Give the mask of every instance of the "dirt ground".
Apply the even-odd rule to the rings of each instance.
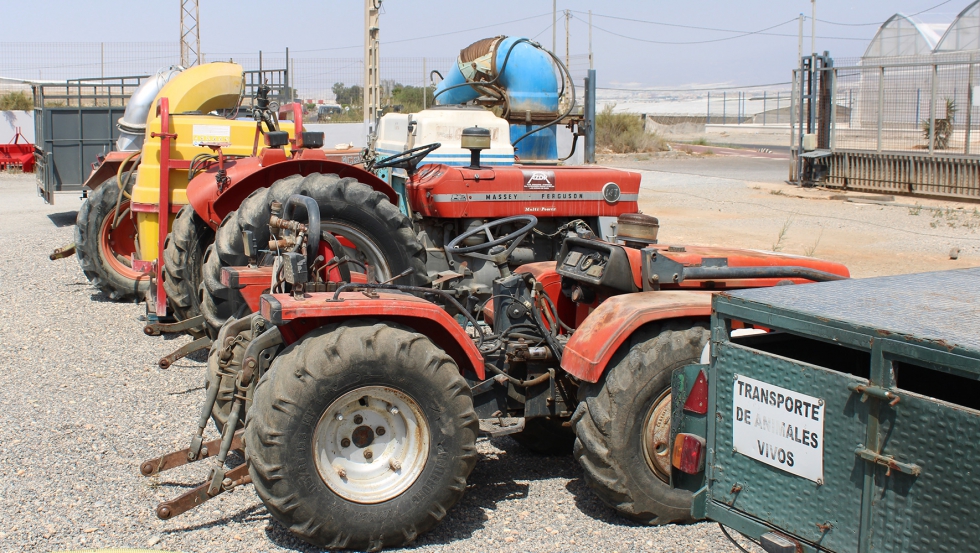
[[[730,155],[667,152],[660,154],[604,155],[598,160],[601,164],[641,171],[640,210],[660,218],[660,242],[670,244],[724,245],[812,256],[845,263],[856,278],[980,266],[980,204],[898,196],[890,197],[817,188],[805,189],[786,183],[789,160],[770,157],[760,153],[747,151]]]

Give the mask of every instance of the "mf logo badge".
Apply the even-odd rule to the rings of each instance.
[[[524,189],[528,191],[541,191],[545,190],[549,191],[555,189],[555,176],[554,171],[534,170],[523,170],[524,185]]]

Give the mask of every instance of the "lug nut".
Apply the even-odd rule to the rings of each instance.
[[[351,445],[351,441],[347,438],[343,438],[341,441],[341,446],[344,448],[346,448],[350,446]]]
[[[389,409],[390,414],[395,415],[397,415],[399,412],[398,408],[394,406],[391,406]]]
[[[361,424],[363,421],[363,417],[360,415],[356,415],[353,420],[355,424]]]
[[[396,472],[400,470],[401,468],[401,463],[396,459],[391,459],[389,462],[389,466],[391,470]]]
[[[344,418],[343,415],[338,413],[335,417],[337,421],[343,421]]]
[[[347,474],[345,469],[339,465],[335,465],[334,467],[339,477],[344,478],[346,478]]]
[[[380,436],[384,435],[386,433],[386,429],[384,427],[380,426],[376,428],[376,434]]]
[[[365,459],[370,460],[373,458],[373,452],[372,454],[371,450],[365,450],[363,455]]]

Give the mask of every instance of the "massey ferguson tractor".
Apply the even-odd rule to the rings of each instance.
[[[686,439],[679,425],[681,411],[707,416],[704,375],[687,376],[687,371],[706,355],[713,292],[843,279],[849,275],[844,265],[808,258],[748,250],[658,244],[656,218],[631,212],[618,217],[615,235],[601,241],[585,223],[574,225],[558,245],[557,261],[530,261],[527,243],[540,235],[542,197],[579,192],[510,191],[515,182],[528,184],[520,169],[483,167],[476,158],[470,167],[452,169],[470,189],[442,196],[446,166],[432,165],[415,172],[404,186],[411,203],[432,213],[472,215],[482,202],[524,194],[529,213],[490,220],[449,236],[437,251],[448,268],[426,287],[410,283],[425,267],[412,249],[403,253],[410,262],[387,278],[370,278],[371,266],[358,261],[338,237],[324,228],[323,205],[338,213],[371,211],[385,200],[379,193],[353,196],[340,193],[357,183],[334,185],[327,201],[297,192],[271,204],[264,224],[269,241],[255,242],[255,227],[241,227],[245,264],[221,268],[221,281],[255,303],[256,313],[227,320],[217,334],[208,358],[207,394],[188,448],[143,462],[141,473],[147,477],[192,462],[207,460],[211,471],[204,484],[156,507],[157,517],[168,520],[226,491],[251,483],[271,515],[303,540],[327,548],[376,550],[407,544],[439,522],[462,495],[477,458],[477,437],[509,435],[536,451],[556,453],[573,449],[596,495],[623,515],[647,524],[690,521],[692,494],[703,484],[704,444]],[[389,243],[404,244],[412,232],[408,226],[392,225]],[[242,450],[247,462],[231,469],[225,464],[231,451]],[[576,170],[549,166],[558,185]],[[204,442],[209,417],[221,438]],[[488,134],[476,128],[463,136],[464,142]],[[394,206],[382,212],[399,221]],[[258,260],[272,257],[267,269]]]
[[[178,325],[148,325],[147,332],[203,327],[208,335],[161,360],[161,366],[209,341],[229,316],[241,317],[257,308],[257,296],[247,299],[239,290],[246,281],[223,282],[221,268],[249,264],[245,248],[266,249],[270,205],[297,193],[313,198],[319,207],[321,226],[335,236],[371,282],[392,282],[425,287],[457,270],[467,278],[460,286],[470,292],[463,305],[470,312],[489,298],[494,272],[471,263],[451,268],[445,249],[447,243],[471,229],[500,218],[525,213],[539,217],[532,234],[509,262],[514,266],[533,261],[554,260],[565,235],[591,231],[602,237],[609,234],[616,216],[636,212],[640,177],[635,173],[599,167],[560,167],[555,127],[559,122],[576,124],[568,115],[575,100],[574,88],[558,84],[571,81],[563,64],[540,46],[522,38],[497,37],[476,42],[461,52],[456,65],[436,91],[437,106],[415,114],[388,113],[379,120],[377,133],[361,157],[364,169],[313,156],[321,152],[307,148],[312,133],[301,133],[304,139],[288,155],[279,147],[287,138],[265,131],[270,146],[254,158],[221,160],[222,148],[215,144],[216,156],[201,161],[186,189],[187,206],[178,213],[164,251],[162,278],[149,292],[158,317],[168,299]],[[271,269],[268,259],[255,259],[256,271],[241,278],[263,280]],[[485,243],[485,237],[470,234],[466,245]],[[253,244],[243,242],[243,231],[249,231]],[[499,117],[487,106],[500,108]]]

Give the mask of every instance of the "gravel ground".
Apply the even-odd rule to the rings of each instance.
[[[207,468],[200,464],[174,470],[155,480],[139,477],[140,461],[186,446],[202,396],[203,358],[181,360],[166,372],[156,368],[156,359],[186,342],[187,337],[144,337],[140,305],[113,303],[89,285],[74,259],[48,261],[48,252],[73,240],[73,221],[80,202],[74,195],[59,195],[56,206],[46,206],[34,192],[33,175],[0,175],[0,248],[6,260],[0,265],[0,355],[6,362],[0,378],[0,552],[51,551],[75,548],[138,547],[196,552],[236,550],[249,551],[310,551],[273,521],[250,488],[235,490],[167,523],[157,520],[152,511],[160,500],[173,497],[204,480]],[[413,549],[424,551],[567,551],[736,552],[713,524],[651,528],[636,526],[617,517],[590,493],[573,458],[547,458],[529,455],[508,438],[478,442],[482,458],[470,478],[470,487],[464,498],[433,531],[421,537]]]

